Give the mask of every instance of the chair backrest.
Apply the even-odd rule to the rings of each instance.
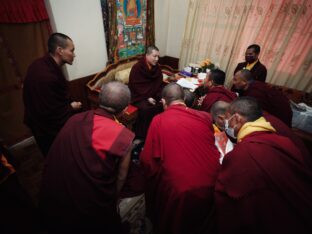
[[[91,90],[95,90],[101,87],[102,85],[103,84],[113,80],[115,80],[115,74],[119,71],[132,67],[138,60],[141,56],[136,56],[123,60],[121,60],[113,64],[110,64],[106,66],[103,70],[99,72],[87,83],[87,87]]]
[[[127,59],[121,60],[116,63],[108,65],[101,71],[96,74],[86,85],[88,89],[92,91],[99,90],[102,85],[110,81],[117,80],[127,84],[129,80],[130,68],[143,56],[141,55],[133,57]],[[164,74],[170,75],[179,71],[177,70],[176,70],[167,65],[161,65],[160,63],[160,66]]]

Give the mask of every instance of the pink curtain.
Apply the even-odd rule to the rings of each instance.
[[[244,61],[244,56],[247,46],[255,43],[261,45],[260,60],[268,69],[268,73],[266,81],[273,84],[301,90],[308,92],[312,92],[312,48],[312,9],[311,0],[249,0],[223,1],[213,0],[209,1],[205,0],[189,0],[188,14],[181,51],[180,60],[180,68],[182,68],[190,63],[196,63],[204,59],[209,58],[217,65],[227,73],[227,85],[231,86],[234,70],[238,63]]]

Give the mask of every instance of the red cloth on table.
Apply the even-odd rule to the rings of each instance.
[[[232,102],[233,100],[237,98],[237,95],[229,90],[228,90],[223,86],[216,86],[218,87],[213,87],[209,89],[204,99],[200,108],[203,111],[210,112],[210,110],[213,104],[218,101]]]
[[[116,180],[120,158],[125,156],[129,150],[135,135],[122,125],[115,122],[112,116],[102,109],[97,110],[80,113],[70,118],[55,140],[47,157],[45,171],[43,177],[41,193],[40,205],[44,215],[44,219],[48,228],[60,231],[66,230],[68,233],[81,232],[83,231],[93,233],[119,233],[120,223],[120,218],[117,212],[117,207]]]
[[[227,154],[223,161],[216,185],[215,200],[216,200],[217,216],[219,233],[311,233],[312,227],[312,175],[310,170],[306,166],[302,155],[297,147],[287,138],[274,133],[264,132],[255,132],[248,135],[240,142],[235,146],[234,150]]]
[[[214,187],[217,174],[219,167],[219,159],[220,155],[214,143],[214,138],[211,117],[208,113],[191,109],[181,105],[175,105],[167,108],[165,112],[156,116],[153,120],[148,133],[144,148],[140,157],[143,165],[146,177],[146,199],[147,213],[153,223],[157,233],[196,233],[196,231],[202,224],[208,213],[211,212]]]
[[[245,90],[242,94],[242,96],[247,96],[254,97],[259,103],[262,109],[275,116],[284,122],[287,126],[291,127],[292,116],[292,112],[289,99],[281,92],[268,86],[267,84],[259,81],[253,81],[249,86],[247,90]]]

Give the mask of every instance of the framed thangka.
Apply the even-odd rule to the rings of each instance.
[[[119,59],[123,59],[145,53],[146,41],[146,33],[147,11],[147,0],[116,0],[117,14],[117,26],[118,40],[117,45],[118,55]]]

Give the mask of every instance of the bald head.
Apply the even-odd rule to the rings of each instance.
[[[188,89],[184,88],[183,91],[184,89],[184,101],[187,107],[193,108],[192,107],[194,106],[195,98],[196,98],[195,94]]]
[[[114,81],[102,85],[101,90],[99,97],[99,106],[113,114],[118,114],[122,112],[128,105],[130,102],[131,96],[129,88],[124,84],[120,82]]]
[[[159,53],[159,51],[158,47],[157,47],[153,45],[149,46],[148,46],[146,50],[146,54],[148,55],[152,54],[153,50],[158,51]]]
[[[235,73],[233,80],[233,84],[235,88],[235,89],[240,90],[245,90],[247,89],[249,84],[253,79],[252,74],[249,70],[245,69],[243,69]]]
[[[72,41],[72,39],[66,35],[61,33],[54,33],[52,34],[51,34],[48,40],[48,49],[49,53],[54,54],[58,46],[62,48],[66,48],[68,41],[68,40]]]
[[[251,122],[256,120],[262,116],[262,112],[261,108],[256,99],[255,99],[251,97],[241,97],[236,99],[229,105],[228,111],[231,115],[237,113],[244,117],[248,121],[246,122]]]
[[[184,92],[183,88],[179,85],[175,83],[171,83],[167,85],[166,85],[163,90],[162,93],[162,97],[165,101],[167,106],[169,106],[172,102],[177,101],[184,102]]]
[[[238,71],[241,78],[242,79],[248,82],[253,80],[253,77],[251,72],[249,71],[251,70],[243,69],[239,71]]]
[[[225,72],[219,69],[213,69],[215,70],[211,70],[208,74],[209,81],[210,80],[211,80],[215,86],[220,85],[224,85],[225,80],[225,76],[226,76]]]
[[[230,103],[222,101],[218,101],[214,103],[211,108],[210,112],[213,118],[213,119],[215,123],[219,115],[225,115],[225,114],[227,110],[230,105]]]

